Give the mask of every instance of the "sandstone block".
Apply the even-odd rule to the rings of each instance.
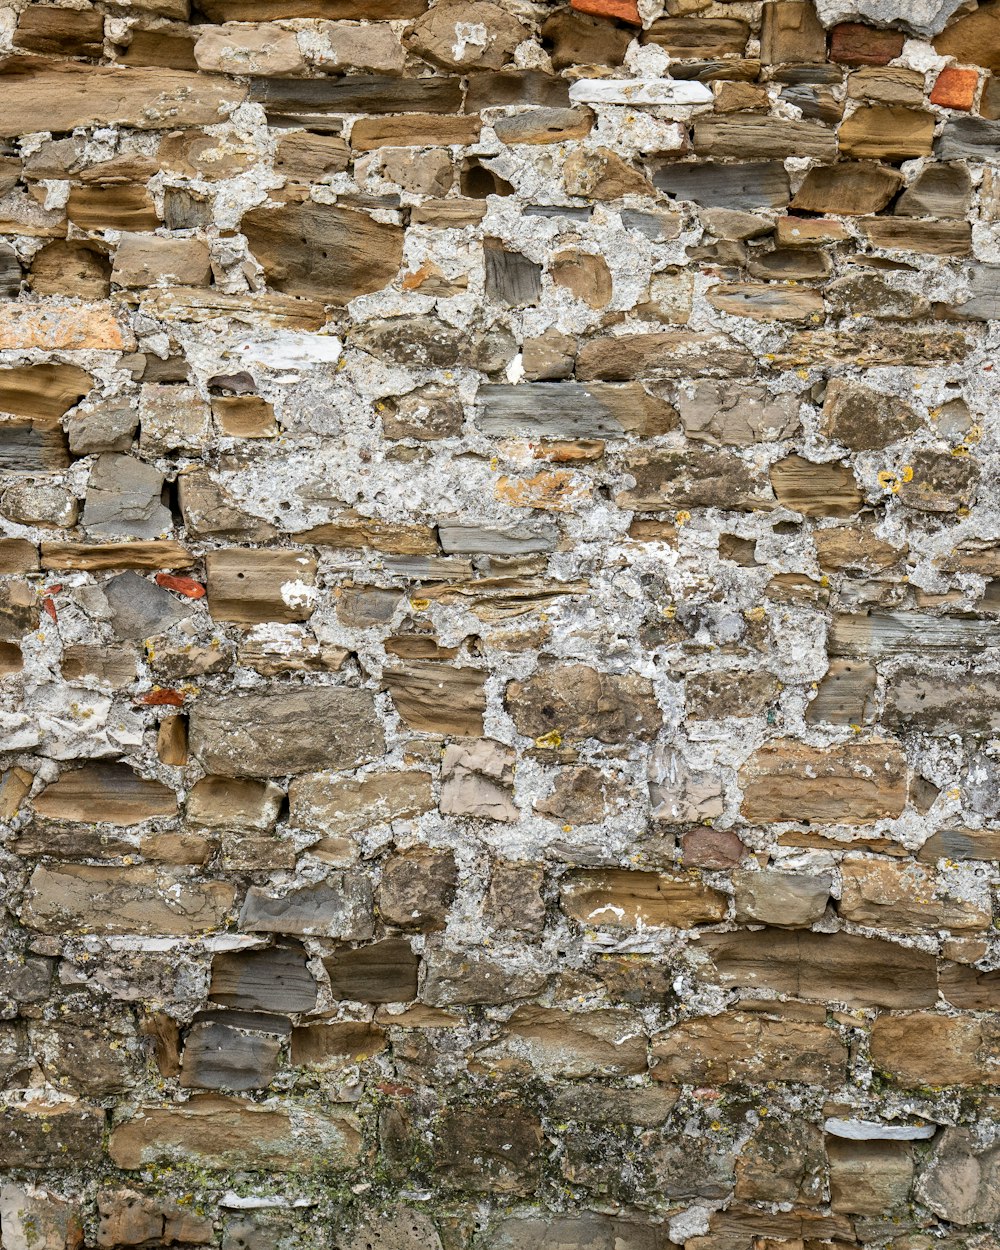
[[[209,998],[227,1007],[256,1011],[270,1011],[287,1014],[312,1011],[317,1001],[317,985],[307,966],[303,947],[293,943],[283,943],[262,950],[241,952],[223,952],[213,957]]]
[[[119,125],[145,130],[205,125],[221,122],[247,95],[244,87],[224,79],[199,76],[175,70],[154,70],[88,65],[72,61],[52,61],[10,55],[0,65],[5,107],[0,124],[0,137],[11,137],[40,130],[68,133],[78,126]]]
[[[879,1015],[872,1027],[871,1048],[873,1062],[896,1081],[907,1086],[1000,1085],[999,1032],[995,1019],[939,1015],[932,1012],[914,1012],[901,1015]]]
[[[683,929],[724,919],[727,911],[727,896],[697,881],[694,877],[625,870],[610,869],[595,871],[572,872],[564,879],[560,893],[560,905],[564,913],[581,924],[593,927],[629,928],[666,926]]]
[[[653,1076],[658,1081],[715,1086],[744,1081],[757,1082],[768,1081],[799,1082],[835,1088],[846,1078],[847,1048],[834,1031],[823,1024],[769,1019],[763,1015],[735,1012],[684,1021],[653,1040]]]
[[[224,26],[203,30],[194,46],[193,54],[199,70],[228,74],[278,77],[303,71],[306,64],[294,32],[264,24]]]
[[[89,763],[78,769],[63,772],[57,780],[48,786],[32,801],[35,814],[52,820],[94,823],[103,822],[128,826],[159,816],[171,816],[177,811],[177,801],[173,791],[159,782],[142,778],[125,764]]]
[[[934,956],[890,942],[839,933],[833,934],[765,929],[755,932],[746,931],[730,934],[711,934],[701,937],[700,944],[710,953],[723,985],[765,989],[816,1002],[841,1001],[853,1006],[917,1007],[933,1005],[937,997]]]
[[[116,251],[111,276],[116,285],[128,288],[146,287],[158,283],[201,286],[207,286],[211,278],[208,244],[203,240],[195,238],[163,238],[137,234],[123,234]]]
[[[192,753],[211,773],[233,777],[266,777],[311,772],[324,767],[349,768],[381,755],[384,749],[383,735],[375,715],[372,692],[343,687],[313,687],[273,689],[264,693],[227,696],[204,695],[192,706],[190,728]]]
[[[290,1104],[279,1108],[208,1093],[171,1106],[144,1106],[112,1131],[108,1152],[117,1166],[130,1171],[158,1163],[166,1165],[193,1160],[211,1172],[236,1168],[282,1172],[289,1169],[350,1168],[359,1158],[361,1143],[360,1127],[353,1113],[332,1105],[324,1115]]]
[[[527,679],[510,683],[504,696],[518,732],[537,738],[553,732],[568,738],[594,737],[603,742],[622,742],[631,737],[650,738],[659,730],[661,719],[650,681],[631,674],[621,675],[602,673],[586,665],[566,665],[543,668]]]
[[[923,933],[946,929],[955,932],[983,932],[990,928],[992,910],[986,883],[959,886],[960,893],[948,888],[947,880],[926,867],[912,862],[874,859],[846,859],[842,865],[842,896],[839,906],[840,915],[858,924],[906,933]]]
[[[198,882],[182,871],[166,872],[147,866],[115,867],[65,864],[37,867],[31,876],[20,916],[25,925],[40,932],[58,934],[73,930],[104,934],[177,935],[194,934],[219,927],[235,897],[235,887],[225,882]]]
[[[835,1212],[884,1217],[893,1210],[901,1208],[908,1199],[914,1176],[912,1149],[907,1142],[877,1142],[850,1141],[832,1138],[827,1143],[830,1171],[831,1205]]]
[[[377,898],[379,914],[386,923],[399,927],[423,930],[436,930],[445,928],[446,913],[456,891],[458,878],[454,855],[449,851],[419,847],[395,853],[385,862]]]
[[[880,740],[821,749],[786,740],[769,743],[752,756],[739,775],[744,794],[741,810],[748,819],[759,821],[800,821],[824,823],[867,824],[885,817],[895,818],[901,814],[907,798],[907,773],[905,757],[896,744]]]
[[[409,941],[398,938],[389,938],[356,948],[342,947],[323,961],[335,999],[371,1003],[408,1002],[416,997],[419,960],[413,952]]]

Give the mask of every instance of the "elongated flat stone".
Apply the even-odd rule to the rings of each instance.
[[[702,82],[656,78],[638,79],[579,79],[569,88],[571,102],[594,104],[662,105],[692,105],[710,103],[713,97],[711,89]]]
[[[757,161],[729,165],[720,163],[674,163],[666,165],[653,175],[654,186],[679,200],[688,200],[702,207],[718,207],[748,211],[769,207],[774,208],[787,206],[791,197],[789,178],[781,161]]]
[[[876,656],[915,652],[976,652],[1000,646],[1000,622],[958,617],[939,617],[922,612],[885,613],[835,615],[828,643],[829,653],[834,656],[865,655]]]

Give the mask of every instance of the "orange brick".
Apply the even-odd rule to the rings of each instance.
[[[638,11],[637,0],[571,0],[571,7],[578,11],[600,17],[620,20],[637,26],[641,25],[641,19]]]
[[[947,67],[939,74],[930,96],[931,103],[947,108],[968,111],[972,107],[978,86],[979,74],[976,69],[961,69],[953,67]]]

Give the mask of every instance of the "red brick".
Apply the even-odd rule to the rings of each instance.
[[[961,69],[953,67],[947,67],[939,74],[930,96],[931,103],[947,108],[968,111],[972,108],[979,82],[979,72],[974,69]]]
[[[571,0],[571,7],[578,11],[596,16],[623,21],[637,26],[641,25],[641,19],[638,11],[637,0]]]
[[[902,32],[891,30],[880,30],[858,23],[841,23],[831,30],[830,60],[850,65],[884,65],[900,55],[905,40]]]

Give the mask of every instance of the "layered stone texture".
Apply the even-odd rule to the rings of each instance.
[[[1000,1219],[1000,775],[1000,513],[997,509],[1000,279],[1000,0],[571,0],[73,0],[67,4],[11,2],[0,26],[0,1250],[672,1250],[995,1250]]]

